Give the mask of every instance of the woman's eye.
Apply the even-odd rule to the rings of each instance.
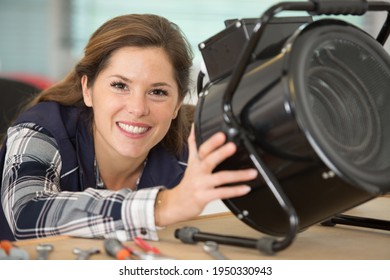
[[[121,90],[125,90],[127,87],[125,83],[119,82],[112,82],[111,85],[113,87],[116,89]]]
[[[157,96],[167,96],[168,94],[169,93],[165,90],[161,89],[155,89],[153,90],[152,90],[151,94]]]

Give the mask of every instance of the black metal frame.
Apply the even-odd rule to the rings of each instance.
[[[338,224],[352,226],[368,228],[374,229],[385,230],[390,231],[390,221],[386,220],[377,219],[364,217],[354,216],[343,214],[339,214],[326,220],[321,223],[321,225],[326,226],[335,226]]]
[[[294,208],[282,190],[277,180],[262,161],[249,137],[247,132],[240,127],[239,122],[232,110],[232,102],[233,96],[250,62],[253,53],[265,29],[265,27],[272,17],[283,11],[307,11],[313,15],[330,14],[338,15],[345,14],[361,15],[368,11],[388,11],[387,18],[381,29],[377,37],[377,41],[383,45],[386,41],[390,33],[390,4],[385,2],[368,2],[363,0],[351,1],[333,1],[328,5],[326,1],[314,0],[307,2],[284,2],[274,5],[263,14],[256,26],[246,48],[240,58],[238,63],[233,72],[225,93],[223,102],[224,120],[230,129],[228,130],[234,134],[230,137],[239,137],[250,154],[251,160],[261,174],[280,205],[289,217],[290,227],[289,233],[281,240],[273,239],[271,248],[273,252],[279,251],[289,246],[294,239],[298,231],[298,218]],[[322,224],[326,225],[345,224],[364,227],[377,228],[390,230],[390,222],[386,221],[343,215],[337,215]]]
[[[235,67],[232,74],[223,97],[223,118],[226,125],[228,127],[227,132],[230,139],[240,140],[249,153],[252,162],[262,176],[270,190],[278,202],[289,218],[290,229],[284,238],[279,239],[266,237],[255,240],[251,240],[252,247],[265,253],[272,254],[288,247],[294,240],[298,232],[299,220],[295,210],[290,201],[283,191],[278,181],[259,156],[250,138],[250,134],[241,127],[237,117],[233,114],[232,103],[233,97],[245,72],[247,67],[250,63],[255,49],[264,32],[266,26],[275,15],[283,11],[305,11],[312,15],[362,15],[368,11],[387,11],[387,17],[376,39],[380,44],[384,45],[390,33],[390,3],[380,1],[368,2],[365,0],[355,0],[333,1],[312,0],[305,2],[282,2],[275,5],[265,11],[256,24],[252,34]],[[386,221],[339,214],[321,223],[325,226],[333,226],[340,224],[364,227],[387,230],[390,230],[390,221]],[[248,244],[241,244],[241,237],[232,237],[226,238],[222,235],[209,234],[203,233],[202,240],[206,237],[219,243],[238,246],[248,247]],[[198,80],[198,92],[201,87],[201,81]]]

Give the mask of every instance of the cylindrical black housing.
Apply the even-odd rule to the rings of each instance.
[[[232,100],[233,112],[240,122],[242,129],[252,139],[258,154],[277,179],[298,215],[301,230],[389,191],[390,185],[390,58],[381,45],[365,32],[343,21],[329,19],[315,21],[296,31],[284,44],[279,54],[266,62],[254,61],[248,67]],[[248,225],[262,232],[273,235],[284,235],[288,230],[289,224],[287,216],[261,177],[250,183],[254,190],[242,197],[224,200],[228,208]],[[205,86],[200,95],[195,115],[196,138],[198,146],[218,130],[228,132],[229,127],[224,120],[223,95],[229,81],[228,77]],[[249,153],[238,140],[238,150],[235,155],[221,164],[218,169],[239,169],[253,166]]]

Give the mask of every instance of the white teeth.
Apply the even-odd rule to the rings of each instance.
[[[119,126],[124,130],[130,133],[135,134],[141,134],[147,131],[148,129],[149,128],[136,126],[129,125],[122,123],[118,123]]]

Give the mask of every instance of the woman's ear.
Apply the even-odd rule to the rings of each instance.
[[[173,113],[172,119],[176,119],[177,116],[180,109],[182,105],[182,101],[179,101]]]
[[[81,85],[82,89],[83,97],[84,102],[87,107],[92,107],[93,104],[92,99],[92,92],[91,94],[92,89],[88,87],[88,77],[85,75],[84,74],[81,78]]]

